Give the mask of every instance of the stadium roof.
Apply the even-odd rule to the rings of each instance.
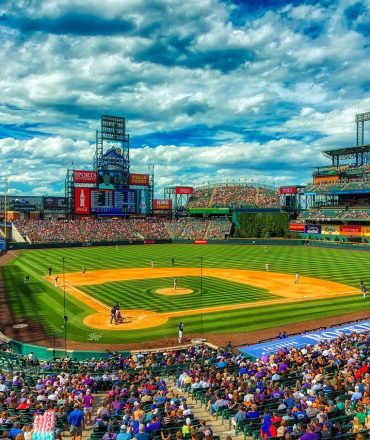
[[[345,148],[328,150],[322,152],[324,156],[325,156],[331,159],[337,158],[346,159],[356,158],[360,154],[366,153],[370,153],[370,145],[360,145],[362,146],[357,146]]]

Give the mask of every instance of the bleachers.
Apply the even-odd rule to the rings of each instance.
[[[212,219],[182,218],[178,220],[166,221],[161,221],[156,219],[108,220],[97,220],[93,219],[81,220],[60,221],[54,220],[41,220],[19,221],[14,222],[14,225],[23,237],[30,243],[67,242],[81,242],[98,241],[105,242],[125,240],[162,239],[223,239],[225,235],[230,233],[231,223],[227,218],[221,219]]]
[[[188,209],[195,208],[202,208],[206,207],[211,208],[238,208],[243,207],[276,208],[280,207],[280,197],[278,191],[263,186],[243,184],[220,184],[206,189],[203,188],[195,189],[188,202],[187,207]]]
[[[211,428],[212,424],[201,422],[195,410],[185,414],[189,409],[181,396],[184,392],[191,401],[212,413],[215,419],[221,419],[226,431],[230,429],[247,437],[258,438],[262,425],[269,420],[273,431],[288,433],[290,439],[299,439],[304,432],[311,429],[330,429],[329,439],[354,439],[354,426],[366,436],[370,433],[366,407],[370,402],[369,360],[370,356],[370,333],[343,335],[333,341],[322,341],[314,345],[301,348],[282,349],[272,356],[264,355],[256,361],[228,351],[199,346],[185,350],[160,353],[142,353],[125,358],[112,353],[105,359],[87,359],[83,361],[60,359],[46,363],[7,351],[0,351],[2,370],[0,387],[5,384],[6,389],[0,392],[0,411],[4,416],[0,424],[1,432],[8,431],[16,421],[30,426],[35,415],[47,411],[53,411],[56,415],[56,428],[64,431],[68,428],[67,417],[75,402],[81,402],[86,388],[91,388],[100,401],[98,406],[110,412],[106,418],[95,412],[90,439],[101,440],[108,429],[118,432],[125,425],[135,432],[139,425],[135,421],[135,411],[143,412],[142,420],[150,432],[150,419],[155,414],[161,421],[161,428],[150,433],[150,439],[158,440],[164,429],[171,439],[175,440],[188,419],[198,438],[207,438],[201,432]],[[169,377],[177,377],[179,393],[168,387]],[[48,399],[54,392],[58,396],[56,401]],[[244,414],[242,418],[235,419],[237,412]],[[20,409],[21,402],[26,402],[26,408]],[[223,406],[218,407],[216,402],[224,402]],[[45,394],[46,400],[39,399]]]

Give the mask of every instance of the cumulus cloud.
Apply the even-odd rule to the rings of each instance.
[[[357,111],[369,111],[370,101],[369,61],[368,57],[370,12],[369,3],[344,0],[294,3],[267,7],[262,2],[254,8],[242,2],[224,2],[220,0],[157,0],[152,2],[132,0],[122,2],[93,0],[6,0],[0,4],[1,81],[0,120],[0,175],[11,175],[13,191],[35,191],[41,188],[56,192],[63,191],[66,162],[90,169],[94,150],[95,131],[101,114],[114,114],[126,117],[131,140],[132,170],[145,171],[148,165],[155,165],[159,193],[168,184],[190,184],[234,177],[238,179],[253,178],[284,183],[299,183],[309,179],[310,167],[325,163],[319,151],[332,147],[353,145],[355,137],[354,115]]]

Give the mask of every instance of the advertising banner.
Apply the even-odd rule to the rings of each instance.
[[[172,208],[172,200],[170,199],[154,199],[153,202],[153,210],[171,210]]]
[[[280,194],[290,195],[293,194],[297,194],[297,187],[295,186],[283,186],[285,187],[280,187]]]
[[[208,244],[208,241],[206,240],[194,240],[194,244]]]
[[[304,224],[292,223],[291,223],[289,227],[290,232],[291,231],[300,232],[304,232],[305,230],[305,226]]]
[[[229,208],[190,208],[189,210],[190,214],[217,214],[215,215],[229,214],[230,210]]]
[[[85,183],[94,184],[94,186],[97,182],[97,174],[95,171],[75,170],[73,172],[73,179],[74,183]]]
[[[90,214],[90,188],[81,188],[79,187],[74,189],[75,201],[75,214]]]
[[[149,184],[149,175],[147,174],[130,174],[129,177],[129,185],[138,186],[148,186]]]
[[[44,198],[44,202],[43,204],[44,210],[53,211],[63,211],[67,209],[68,207],[68,199],[65,197],[46,197]]]
[[[312,225],[306,224],[304,228],[304,232],[306,233],[313,234],[321,234],[321,225]]]
[[[322,234],[327,235],[340,235],[340,230],[339,225],[322,225],[321,232]]]
[[[339,176],[337,175],[332,175],[328,176],[318,176],[314,177],[314,184],[321,183],[330,182],[334,182],[339,180]]]
[[[0,251],[2,251],[6,250],[6,243],[5,238],[0,238]]]
[[[193,193],[193,187],[176,187],[176,194],[183,195],[181,194],[185,195],[189,194],[189,195]]]
[[[350,236],[360,236],[361,234],[361,226],[357,225],[341,225],[340,228],[340,233],[341,235]]]
[[[254,345],[247,346],[239,348],[239,350],[253,357],[258,358],[265,354],[267,355],[278,352],[282,348],[300,348],[308,344],[313,345],[317,344],[323,341],[323,340],[328,341],[338,338],[344,334],[349,335],[352,333],[362,333],[370,331],[370,320],[358,323],[348,324],[323,330],[308,333],[301,335]]]
[[[361,229],[361,236],[366,236],[366,237],[370,236],[370,226],[362,226]]]

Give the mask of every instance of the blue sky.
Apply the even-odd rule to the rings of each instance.
[[[10,192],[28,194],[63,194],[66,163],[74,163],[75,168],[90,169],[94,152],[95,130],[99,128],[101,114],[125,116],[131,140],[131,171],[147,173],[149,165],[155,165],[157,195],[161,195],[166,185],[193,185],[237,179],[252,179],[279,184],[304,184],[310,180],[311,166],[327,164],[320,150],[355,145],[355,113],[370,111],[370,1],[346,1],[200,0],[6,0],[0,3],[0,180],[8,175]],[[370,143],[370,131],[367,127],[365,142]]]

